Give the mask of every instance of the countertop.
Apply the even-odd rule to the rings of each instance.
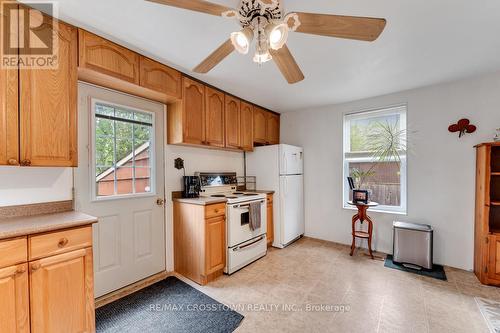
[[[97,222],[97,218],[86,214],[74,211],[67,211],[69,212],[64,212],[40,215],[6,218],[0,219],[0,239],[4,239],[57,230],[92,224]]]
[[[220,203],[224,203],[228,200],[224,198],[222,198],[198,197],[200,198],[173,198],[172,200],[175,202],[185,203],[189,204],[200,205],[208,205]],[[250,192],[264,194],[274,194],[274,191],[262,190],[258,190],[252,191],[254,190],[250,191],[247,192]]]

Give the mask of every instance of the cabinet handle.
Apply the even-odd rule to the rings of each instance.
[[[9,159],[8,162],[9,165],[17,165],[18,163],[19,162],[15,159]]]
[[[31,166],[31,161],[28,159],[24,159],[26,160],[22,160],[20,164],[22,166]]]
[[[68,243],[69,242],[67,238],[63,238],[59,241],[58,246],[60,248],[61,248],[65,247]]]
[[[25,273],[26,271],[25,267],[20,267],[16,272],[16,274],[19,274],[17,275]]]
[[[31,266],[31,270],[34,271],[38,270],[41,266],[41,264],[39,263],[33,263]]]
[[[216,214],[219,213],[219,209],[215,209],[214,211]]]

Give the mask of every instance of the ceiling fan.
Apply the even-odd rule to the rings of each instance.
[[[221,5],[202,0],[145,0],[152,2],[223,17],[237,19],[242,26],[242,30],[231,33],[230,38],[221,45],[195,68],[193,72],[202,73],[207,73],[235,50],[242,54],[248,54],[253,39],[256,39],[254,62],[261,64],[273,59],[283,75],[290,84],[296,83],[303,80],[304,76],[286,44],[289,32],[293,31],[302,33],[366,41],[375,41],[385,28],[386,20],[379,18],[358,17],[298,12],[293,12],[283,15],[281,0],[241,0],[238,9],[234,9]]]

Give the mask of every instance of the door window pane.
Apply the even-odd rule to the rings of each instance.
[[[152,113],[125,109],[101,103],[95,103],[94,146],[95,192],[98,197],[107,197],[115,195],[131,195],[139,193],[152,193],[152,177],[153,173],[151,168],[155,164],[151,162],[152,157],[151,153],[154,142],[154,118]]]

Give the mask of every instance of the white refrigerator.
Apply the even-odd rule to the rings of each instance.
[[[276,145],[257,147],[250,153],[246,155],[247,176],[256,176],[257,186],[257,190],[271,190],[275,192],[273,203],[274,238],[273,247],[283,248],[299,238],[305,231],[304,213],[303,178],[303,148],[294,146],[282,144]]]

